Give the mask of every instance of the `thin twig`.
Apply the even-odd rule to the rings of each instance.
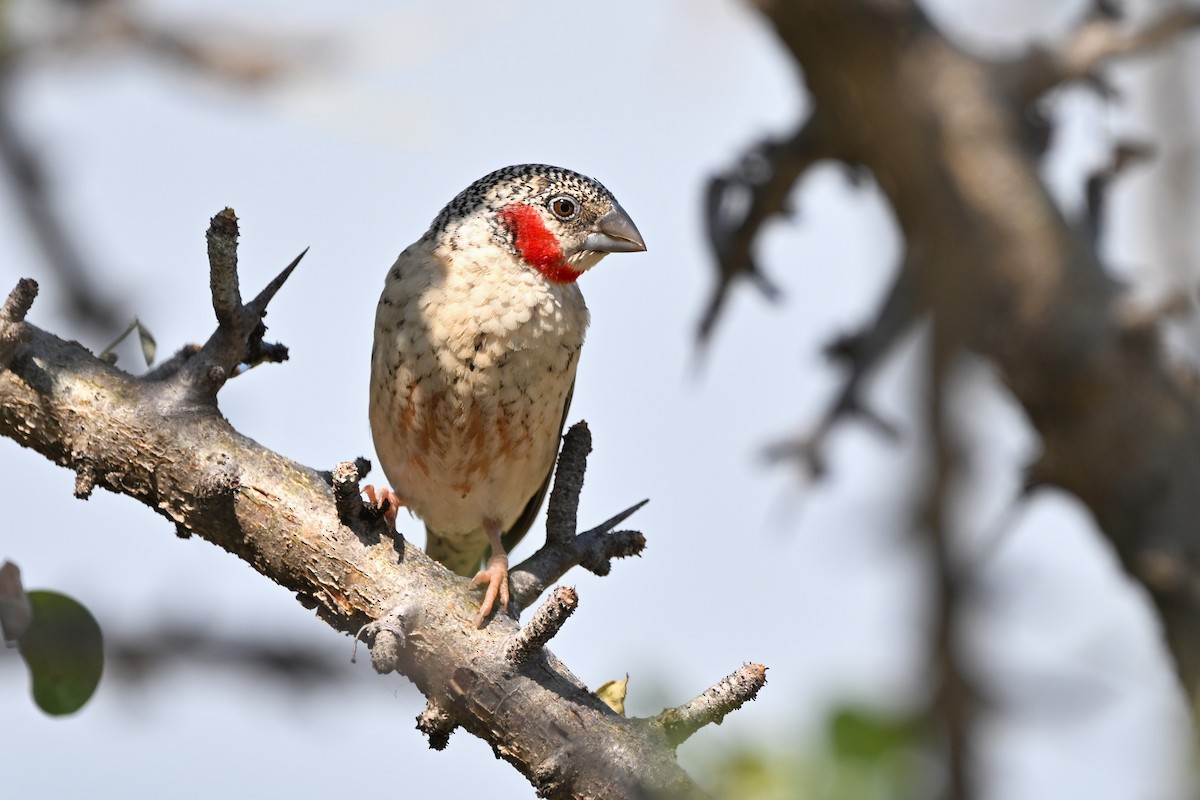
[[[242,303],[237,266],[238,220],[232,208],[226,208],[212,218],[206,236],[210,269],[210,284],[213,307],[219,326],[227,328],[236,328],[242,308]]]
[[[866,383],[900,338],[909,331],[921,312],[914,287],[915,272],[912,264],[906,261],[900,268],[881,307],[868,327],[857,335],[837,339],[826,351],[829,356],[843,362],[847,370],[840,389],[815,426],[807,435],[775,444],[768,448],[765,454],[769,461],[796,460],[816,479],[826,474],[825,450],[829,437],[841,421],[853,417],[867,421],[879,432],[890,439],[898,439],[899,433],[895,426],[871,410],[862,397]]]
[[[701,346],[709,339],[734,281],[739,278],[750,278],[770,300],[778,297],[779,291],[765,276],[754,259],[753,248],[760,230],[773,216],[786,214],[786,200],[795,184],[809,167],[821,160],[840,157],[832,142],[827,136],[822,117],[814,113],[786,140],[765,140],[745,154],[739,165],[710,179],[705,196],[706,227],[718,270],[718,278],[700,322],[697,337]]]
[[[645,546],[645,537],[637,531],[611,531],[649,501],[643,500],[589,531],[577,534],[577,511],[588,455],[591,450],[591,434],[585,422],[579,422],[572,426],[564,437],[547,511],[547,535],[545,544],[530,557],[510,571],[510,610],[518,614],[574,566],[582,566],[597,575],[606,575],[611,570],[611,560],[640,554]]]
[[[646,547],[645,537],[638,531],[610,531],[607,523],[575,536],[565,544],[547,543],[531,556],[510,571],[510,608],[517,612],[526,608],[551,585],[575,566],[582,566],[597,575],[608,575],[613,559],[639,555]],[[614,517],[613,520],[623,520],[648,502],[644,500]]]
[[[232,209],[226,208],[212,218],[207,234],[212,302],[218,321],[217,329],[194,357],[186,360],[173,377],[186,384],[203,397],[212,398],[225,382],[236,373],[239,365],[282,360],[287,357],[287,349],[281,345],[262,343],[265,327],[262,321],[267,312],[267,305],[294,270],[307,250],[296,257],[246,306],[241,303],[236,251],[238,231],[236,215]]]
[[[720,724],[727,715],[755,698],[758,692],[766,683],[766,666],[751,663],[745,665],[691,701],[681,706],[664,710],[651,721],[662,728],[669,739],[676,747],[704,726],[710,724]]]
[[[570,427],[564,437],[557,463],[553,486],[547,506],[547,543],[567,544],[575,537],[578,507],[584,479],[588,456],[592,449],[591,433],[585,421],[580,421]]]
[[[507,662],[515,666],[526,663],[536,656],[542,649],[558,632],[578,606],[578,595],[573,587],[559,587],[537,610],[530,620],[508,644],[505,649],[504,657]]]
[[[24,325],[25,318],[38,293],[38,284],[33,279],[21,278],[0,309],[0,367],[6,365],[17,345],[24,339],[26,332]]]
[[[334,467],[331,479],[338,516],[344,524],[349,524],[360,516],[363,508],[360,486],[360,476],[356,464],[352,462],[341,462]]]

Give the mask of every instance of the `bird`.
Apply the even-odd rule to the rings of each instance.
[[[424,522],[427,534],[426,552],[454,572],[486,587],[474,625],[481,628],[498,601],[505,610],[510,600],[508,553],[529,529],[546,496],[574,386],[589,313],[576,280],[608,254],[645,251],[645,241],[631,218],[599,181],[568,169],[542,164],[519,164],[498,169],[469,185],[439,212],[425,234],[403,251],[387,274],[376,312],[370,376],[369,417],[376,454],[390,488],[367,488],[367,498],[394,519],[401,505]]]

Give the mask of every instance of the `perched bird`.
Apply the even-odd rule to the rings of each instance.
[[[497,170],[470,185],[438,214],[426,234],[402,252],[387,275],[376,316],[370,385],[370,423],[379,464],[393,488],[373,500],[406,507],[426,524],[428,554],[454,571],[487,586],[475,626],[481,626],[498,599],[505,608],[509,600],[507,551],[527,532],[545,497],[571,396],[589,314],[576,280],[609,253],[645,251],[642,235],[611,193],[595,180],[563,168],[526,163]]]

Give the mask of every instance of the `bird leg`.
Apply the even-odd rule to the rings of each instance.
[[[398,511],[404,504],[400,496],[388,487],[382,487],[378,490],[372,485],[364,485],[362,491],[366,494],[370,506],[382,511],[388,526],[394,529]]]
[[[491,614],[498,596],[502,608],[507,610],[510,598],[508,577],[509,569],[509,561],[501,539],[502,530],[494,521],[487,520],[484,525],[493,552],[486,565],[471,581],[472,586],[487,584],[487,588],[480,606],[480,612],[475,621],[475,628],[482,628],[485,619]]]

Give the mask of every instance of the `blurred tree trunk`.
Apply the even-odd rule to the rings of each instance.
[[[894,343],[918,321],[933,317],[933,428],[938,463],[929,512],[920,523],[930,535],[938,583],[933,665],[940,674],[934,705],[949,742],[948,798],[967,797],[971,688],[956,659],[955,607],[970,573],[945,550],[945,485],[955,449],[939,425],[943,376],[958,354],[977,354],[989,359],[1041,438],[1042,453],[1029,468],[1029,490],[1053,485],[1073,494],[1087,506],[1131,577],[1151,595],[1184,688],[1194,699],[1200,686],[1200,385],[1169,357],[1162,343],[1162,316],[1156,310],[1133,312],[1099,253],[1100,226],[1109,185],[1131,152],[1114,153],[1113,166],[1089,183],[1090,214],[1072,221],[1056,206],[1038,170],[1052,132],[1037,104],[1051,90],[1076,82],[1102,87],[1107,62],[1167,43],[1200,24],[1200,11],[1181,7],[1139,25],[1121,21],[1110,4],[1099,3],[1057,50],[1034,48],[1017,59],[982,59],[951,42],[912,0],[763,0],[756,5],[795,61],[813,109],[793,134],[752,146],[738,167],[712,179],[707,202],[709,229],[721,276],[701,332],[706,336],[734,278],[766,283],[752,253],[764,222],[786,213],[786,198],[810,165],[831,159],[872,176],[891,206],[906,245],[888,300],[858,336],[839,342],[832,352],[849,363],[845,387],[813,436],[781,449],[819,471],[827,432],[840,417],[869,414],[858,389]],[[1194,150],[1185,132],[1191,125],[1186,78],[1176,65],[1173,80],[1153,80],[1147,89],[1164,115],[1168,180],[1155,187],[1155,200],[1140,207],[1157,247],[1150,255],[1175,289],[1192,283],[1195,219]]]

